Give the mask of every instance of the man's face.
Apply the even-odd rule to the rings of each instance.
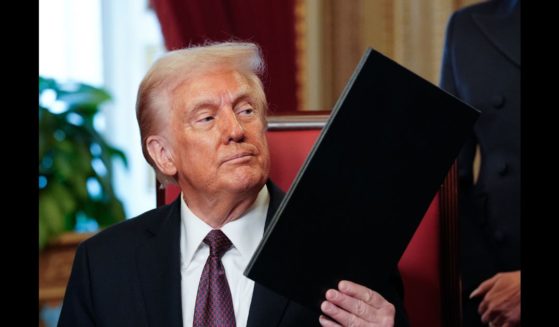
[[[255,89],[241,73],[229,70],[196,76],[179,86],[174,93],[174,104],[171,115],[171,133],[173,161],[178,171],[178,182],[184,192],[195,192],[201,195],[210,195],[218,193],[240,193],[248,191],[258,191],[265,183],[268,177],[270,164],[269,153],[265,133],[266,127],[264,110],[257,100]]]

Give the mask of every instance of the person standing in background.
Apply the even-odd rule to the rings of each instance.
[[[458,158],[460,185],[461,270],[462,280],[464,326],[520,326],[520,281],[521,271],[520,248],[521,149],[520,120],[521,116],[520,91],[520,0],[493,0],[470,6],[456,12],[451,16],[447,28],[441,78],[441,87],[483,112],[471,137],[464,146]]]

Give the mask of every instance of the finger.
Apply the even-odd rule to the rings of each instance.
[[[487,312],[485,313],[481,316],[481,319],[482,323],[487,324],[492,324],[491,320],[489,318],[489,313]]]
[[[495,314],[495,315],[492,319],[491,317],[491,322],[496,326],[501,327],[505,325],[506,324],[506,320],[504,316],[501,314]]]
[[[486,298],[484,298],[478,306],[478,312],[480,316],[483,316],[486,312],[489,304]]]
[[[342,327],[342,326],[335,322],[329,319],[325,316],[320,314],[319,321],[321,325],[321,326],[326,327]]]
[[[376,311],[381,310],[367,303],[362,300],[355,298],[332,289],[331,289],[326,292],[326,299],[330,302],[350,313],[355,315],[369,322],[373,322],[377,316]]]
[[[481,283],[469,296],[470,299],[485,293],[491,288],[496,281],[498,277],[498,274]]]
[[[321,310],[328,316],[340,324],[344,326],[363,326],[366,322],[355,315],[348,312],[338,307],[332,303],[328,301],[324,301],[321,305]]]
[[[481,314],[481,319],[483,323],[487,323],[491,322],[497,326],[500,326],[498,323],[497,319],[498,313],[492,310],[487,309],[483,313],[479,313]]]
[[[392,305],[384,299],[380,294],[364,286],[354,283],[350,281],[343,280],[339,282],[338,287],[339,291],[345,294],[355,298],[363,301],[366,303],[371,305],[376,308],[381,308],[387,305]]]
[[[486,323],[490,322],[494,322],[494,321],[498,314],[494,300],[492,296],[492,291],[488,291],[484,296],[478,307],[478,312],[481,317],[483,322]]]

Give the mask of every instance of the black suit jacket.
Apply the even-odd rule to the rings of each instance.
[[[477,302],[468,300],[466,296],[484,280],[499,272],[520,269],[520,83],[520,0],[486,1],[456,12],[449,20],[442,68],[441,87],[482,111],[473,133],[461,152],[458,160],[460,181],[460,198],[462,254],[461,267],[465,308],[464,316],[473,315],[473,319],[479,319],[476,313]],[[481,148],[481,167],[477,184],[473,184],[473,163],[476,144]]]
[[[81,244],[78,248],[63,304],[58,326],[182,326],[180,255],[180,199],[176,199],[173,203],[147,212],[137,217],[115,225],[101,232]],[[318,314],[270,290],[255,282],[247,326],[318,326]],[[394,275],[395,288],[387,287],[385,297],[394,303],[398,312],[397,320],[406,325],[401,299],[401,283],[398,275]],[[270,194],[270,203],[267,215],[266,227],[285,194],[271,183],[267,183]]]

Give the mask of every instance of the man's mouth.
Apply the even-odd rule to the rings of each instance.
[[[243,162],[251,160],[254,155],[250,152],[242,152],[228,157],[222,162],[225,163],[232,163],[230,164],[239,163],[243,163]]]

